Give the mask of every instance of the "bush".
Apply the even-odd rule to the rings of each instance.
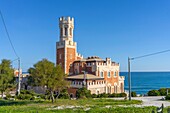
[[[43,94],[38,94],[37,97],[42,99],[46,99],[46,96]]]
[[[127,94],[125,93],[121,93],[120,92],[119,97],[127,97]]]
[[[113,93],[108,95],[110,96],[108,97],[126,97],[128,95],[125,93]]]
[[[96,94],[92,94],[91,97],[93,98],[97,98],[97,95]]]
[[[65,89],[61,91],[61,93],[58,98],[63,99],[69,99],[70,97],[66,89]],[[57,96],[57,95],[56,94],[56,96]]]
[[[76,93],[76,97],[79,98],[90,98],[91,96],[91,91],[86,89],[87,88],[81,88],[77,90]]]
[[[103,93],[101,94],[100,94],[96,97],[101,98],[106,98],[110,95],[109,94]]]
[[[13,97],[9,94],[6,94],[6,99],[9,99]]]
[[[26,94],[34,96],[36,96],[36,93],[34,91],[30,90],[22,90],[21,89],[20,94]]]
[[[167,94],[167,89],[166,88],[162,88],[157,91],[159,91],[161,96],[166,96]],[[168,90],[169,90],[169,89],[168,88]]]
[[[32,91],[28,90],[21,90],[20,93],[20,95],[16,96],[17,99],[22,100],[35,100],[35,95],[37,94]]]
[[[168,100],[170,100],[170,95],[166,95],[165,99]]]
[[[22,100],[29,100],[33,97],[31,95],[27,94],[21,94],[17,96],[17,99]]]
[[[160,94],[161,93],[157,90],[152,90],[148,92],[148,96],[159,96]]]
[[[133,92],[132,90],[131,95],[132,97],[136,97],[137,96],[136,92]]]

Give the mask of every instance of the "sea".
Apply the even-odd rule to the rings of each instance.
[[[136,92],[138,94],[143,94],[141,95],[147,94],[148,91],[153,90],[157,90],[161,88],[170,88],[170,72],[131,72],[131,90]],[[120,72],[120,76],[125,76],[125,91],[128,91],[128,72]]]

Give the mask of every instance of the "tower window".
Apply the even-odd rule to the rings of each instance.
[[[65,35],[68,35],[67,27],[65,27]]]
[[[72,37],[72,28],[70,28],[70,34]]]
[[[63,28],[61,28],[60,31],[60,36],[64,35],[63,34]]]
[[[62,54],[60,54],[59,57],[60,60],[62,58]]]

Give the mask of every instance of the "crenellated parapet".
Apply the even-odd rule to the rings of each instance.
[[[83,59],[83,55],[79,54],[81,53],[76,53],[76,56],[81,59]]]
[[[69,17],[60,17],[59,20],[60,25],[63,24],[68,24],[72,23],[74,26],[74,18],[72,17],[67,16]]]
[[[66,40],[73,41],[73,37],[74,23],[74,18],[68,17],[60,17],[59,20],[60,34],[60,41],[62,41]]]

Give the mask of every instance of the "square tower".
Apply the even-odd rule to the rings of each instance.
[[[65,74],[69,74],[69,71],[73,62],[77,59],[76,56],[77,52],[76,51],[76,42],[73,41],[73,37],[74,23],[74,19],[69,17],[61,17],[60,19],[59,17],[59,22],[60,34],[60,38],[59,42],[56,43],[56,51],[57,49],[56,55],[57,59],[56,57],[56,63],[57,65],[61,65],[61,66],[63,69],[65,73]]]

